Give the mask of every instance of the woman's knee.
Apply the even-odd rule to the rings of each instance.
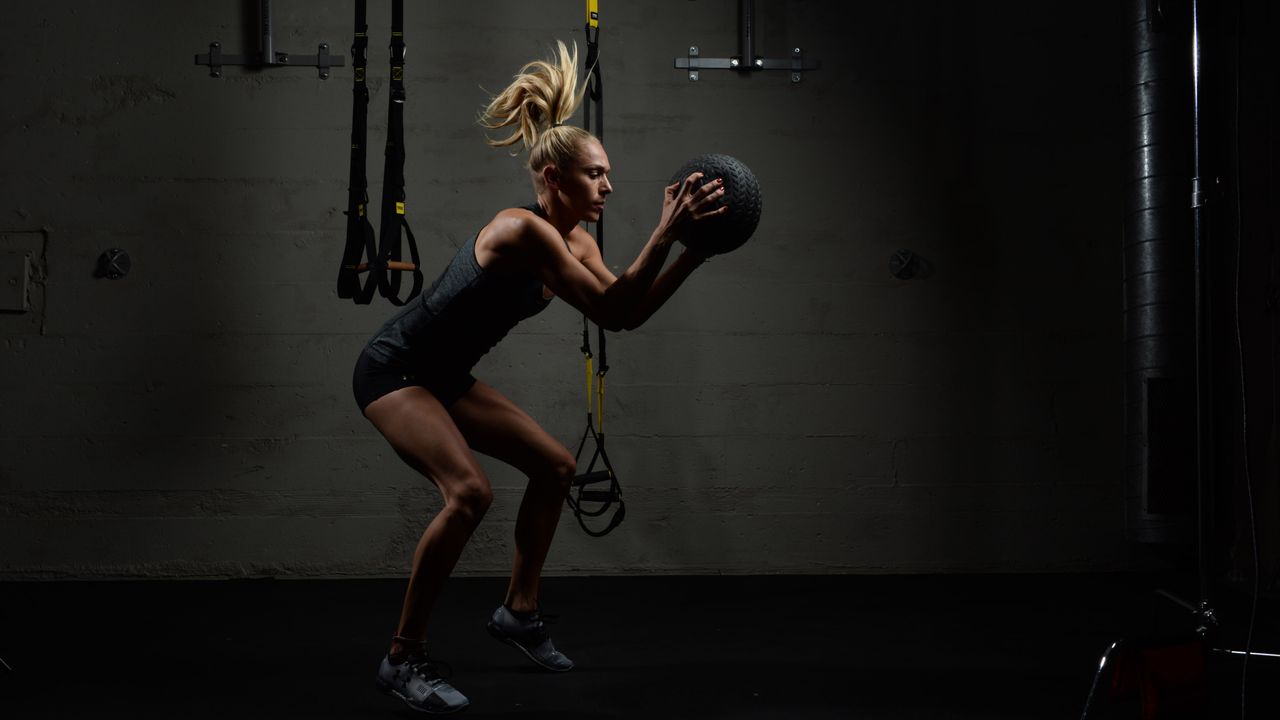
[[[452,483],[446,501],[447,508],[452,512],[472,522],[479,522],[493,503],[493,495],[491,487],[486,477],[478,473]]]
[[[577,468],[576,458],[566,449],[550,458],[550,468],[549,475],[558,485],[560,489],[567,492],[576,476]]]

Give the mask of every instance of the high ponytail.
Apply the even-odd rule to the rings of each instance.
[[[492,100],[478,119],[481,125],[492,130],[514,127],[512,134],[499,139],[488,138],[487,142],[494,147],[505,147],[521,143],[530,152],[529,167],[534,173],[547,164],[560,166],[576,154],[579,143],[591,136],[583,129],[562,124],[574,115],[588,90],[585,82],[579,88],[577,67],[578,57],[576,43],[571,51],[562,41],[557,41],[555,54],[549,59],[532,61],[523,66],[510,85]]]

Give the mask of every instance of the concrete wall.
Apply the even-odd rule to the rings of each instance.
[[[1097,570],[1124,564],[1120,418],[1118,133],[1119,25],[1109,3],[925,3],[759,2],[757,51],[778,58],[798,44],[823,65],[794,84],[787,73],[704,72],[696,84],[671,65],[693,43],[709,57],[736,53],[736,3],[729,0],[604,2],[607,146],[615,170],[606,259],[618,269],[630,262],[656,220],[662,183],[686,157],[713,150],[740,156],[761,178],[766,202],[758,234],[744,249],[709,264],[643,329],[611,337],[607,432],[628,503],[628,520],[607,539],[585,538],[566,512],[547,573],[776,573]],[[343,242],[350,113],[350,2],[276,2],[276,49],[301,54],[326,41],[349,62],[322,81],[314,69],[228,70],[217,80],[191,61],[216,38],[229,53],[251,50],[252,3],[78,2],[63,0],[9,7],[0,45],[0,253],[31,258],[30,310],[0,315],[0,577],[319,575],[401,575],[419,532],[440,502],[431,484],[404,467],[353,405],[349,376],[358,349],[391,310],[385,302],[359,308],[337,298],[333,287]],[[531,197],[519,160],[485,147],[473,117],[488,95],[557,38],[582,40],[582,2],[494,0],[481,11],[462,3],[408,3],[408,213],[430,267],[438,267],[498,209]],[[560,302],[510,335],[476,370],[573,448],[584,425],[578,314]],[[497,501],[462,560],[459,573],[503,574],[523,477],[486,459]],[[370,179],[378,196],[385,115],[388,2],[372,3]],[[97,255],[112,246],[128,250],[134,269],[121,281],[93,277]],[[905,282],[889,276],[888,257],[901,247],[927,259],[929,274]]]

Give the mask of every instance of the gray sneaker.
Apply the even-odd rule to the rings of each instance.
[[[464,710],[469,704],[469,699],[442,679],[434,665],[422,656],[412,656],[399,664],[393,664],[388,657],[384,657],[379,668],[376,681],[377,688],[385,693],[399,698],[414,710],[436,714],[446,714]]]
[[[524,619],[516,617],[505,604],[499,606],[494,612],[487,626],[490,634],[499,640],[518,649],[536,664],[548,670],[559,672],[564,672],[572,669],[575,663],[555,649],[549,637],[540,612],[536,612]]]

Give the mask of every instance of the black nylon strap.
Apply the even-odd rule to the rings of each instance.
[[[587,77],[588,87],[583,106],[583,128],[594,134],[597,139],[603,142],[603,86],[601,69],[599,61],[599,28],[589,21],[584,28],[587,41],[587,52],[584,64],[584,73]],[[602,377],[608,372],[606,336],[604,328],[597,326],[599,354],[597,369],[598,374]],[[604,215],[603,210],[596,224],[596,240],[602,259],[604,254]],[[587,319],[584,313],[583,322],[583,353],[591,354]],[[593,104],[595,110],[593,127]]]
[[[381,229],[376,267],[371,271],[376,273],[379,292],[396,306],[403,305],[422,291],[423,277],[417,245],[405,216],[404,165],[405,159],[403,114],[406,97],[403,80],[405,57],[405,46],[403,36],[403,0],[392,0],[392,26],[390,70],[391,76],[380,223]],[[399,272],[388,269],[388,263],[402,261],[402,227],[409,247],[413,269],[413,287],[403,300],[399,296],[401,279]]]
[[[337,282],[337,293],[340,298],[353,299],[356,304],[369,304],[377,287],[376,277],[372,272],[362,287],[357,267],[366,257],[371,264],[377,257],[374,231],[368,217],[368,186],[366,170],[367,152],[367,112],[369,101],[369,92],[366,82],[368,31],[366,16],[366,0],[355,0],[355,34],[351,49],[354,71],[352,124],[348,206],[345,212],[347,217],[346,244]]]

